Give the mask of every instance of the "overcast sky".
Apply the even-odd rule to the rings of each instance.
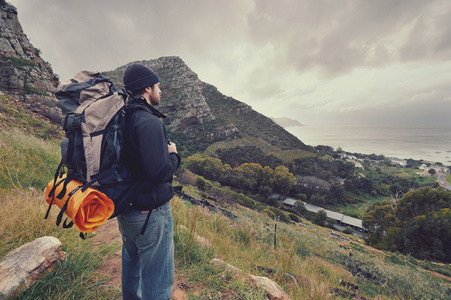
[[[162,56],[180,56],[202,81],[215,85],[224,94],[251,105],[254,109],[269,117],[289,117],[307,125],[322,124],[451,124],[451,0],[225,0],[221,1],[209,0],[120,0],[6,0],[17,7],[21,24],[31,43],[42,51],[42,57],[52,65],[54,71],[64,80],[83,69],[108,71],[132,61],[156,59]]]

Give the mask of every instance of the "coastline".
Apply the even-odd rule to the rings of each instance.
[[[434,163],[439,162],[446,166],[451,166],[451,127],[435,125],[402,125],[396,126],[390,125],[305,125],[307,126],[289,127],[284,128],[289,132],[297,137],[306,144],[311,146],[324,145],[330,146],[336,149],[340,148],[349,153],[374,154],[403,159],[409,159],[422,160]]]

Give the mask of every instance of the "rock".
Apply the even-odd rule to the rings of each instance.
[[[270,279],[266,277],[255,276],[253,275],[248,274],[248,276],[255,285],[264,289],[267,293],[269,297],[269,299],[274,300],[286,300],[290,299],[287,293],[276,283]]]
[[[33,47],[23,30],[18,18],[18,13],[16,8],[11,4],[4,2],[0,6],[0,89],[10,94],[18,96],[22,101],[26,101],[26,95],[32,95],[35,97],[44,97],[53,98],[53,93],[59,80],[53,71],[49,63],[43,60],[40,56],[40,50]]]
[[[181,58],[174,56],[168,56],[153,60],[143,61],[137,62],[149,67],[158,74],[161,84],[162,93],[164,97],[163,104],[158,108],[162,113],[168,116],[171,121],[170,127],[172,131],[184,131],[202,124],[216,120],[210,109],[203,94],[203,84],[198,77],[198,75],[189,68]],[[106,72],[118,87],[123,87],[122,77],[125,70],[129,64],[117,68],[115,71]]]
[[[211,242],[206,238],[201,236],[194,232],[193,231],[193,235],[196,241],[201,244],[208,248],[212,247],[211,246]],[[182,225],[179,225],[178,227],[187,231],[189,231],[189,230],[186,226]]]
[[[231,272],[236,276],[244,275],[248,277],[255,285],[262,288],[267,292],[269,299],[274,300],[289,300],[290,298],[288,295],[277,283],[266,277],[254,276],[255,275],[248,274],[237,268],[219,259],[215,258],[210,261],[211,264],[222,267]]]
[[[245,273],[241,270],[219,259],[215,258],[210,261],[211,264],[222,267],[226,269],[226,271],[230,271],[236,276],[241,275],[245,275]]]
[[[65,258],[65,252],[61,251],[62,244],[57,238],[49,236],[46,236],[36,239],[23,245],[7,254],[0,262],[0,300],[7,299],[6,297],[16,297],[22,283],[27,288],[45,272],[50,271],[57,261]]]

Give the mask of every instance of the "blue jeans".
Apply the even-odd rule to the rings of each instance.
[[[170,202],[152,211],[144,236],[140,233],[148,213],[135,209],[131,209],[117,217],[120,231],[122,235],[123,242],[122,253],[122,294],[124,300],[135,299],[151,300],[162,299],[166,300],[171,298],[172,288],[174,281],[174,258],[173,225],[172,212]]]

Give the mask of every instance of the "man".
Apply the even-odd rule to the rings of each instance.
[[[162,299],[170,299],[174,280],[174,256],[172,212],[169,200],[173,197],[171,184],[173,175],[180,164],[180,158],[177,152],[176,145],[167,141],[164,125],[159,118],[164,117],[154,106],[159,105],[161,93],[159,79],[156,73],[147,67],[139,64],[132,64],[126,70],[123,77],[125,88],[134,94],[130,99],[130,111],[127,122],[126,147],[126,165],[132,171],[133,187],[133,199],[130,209],[118,216],[118,222],[123,241],[122,254],[122,287],[123,299],[143,299],[147,300]]]

